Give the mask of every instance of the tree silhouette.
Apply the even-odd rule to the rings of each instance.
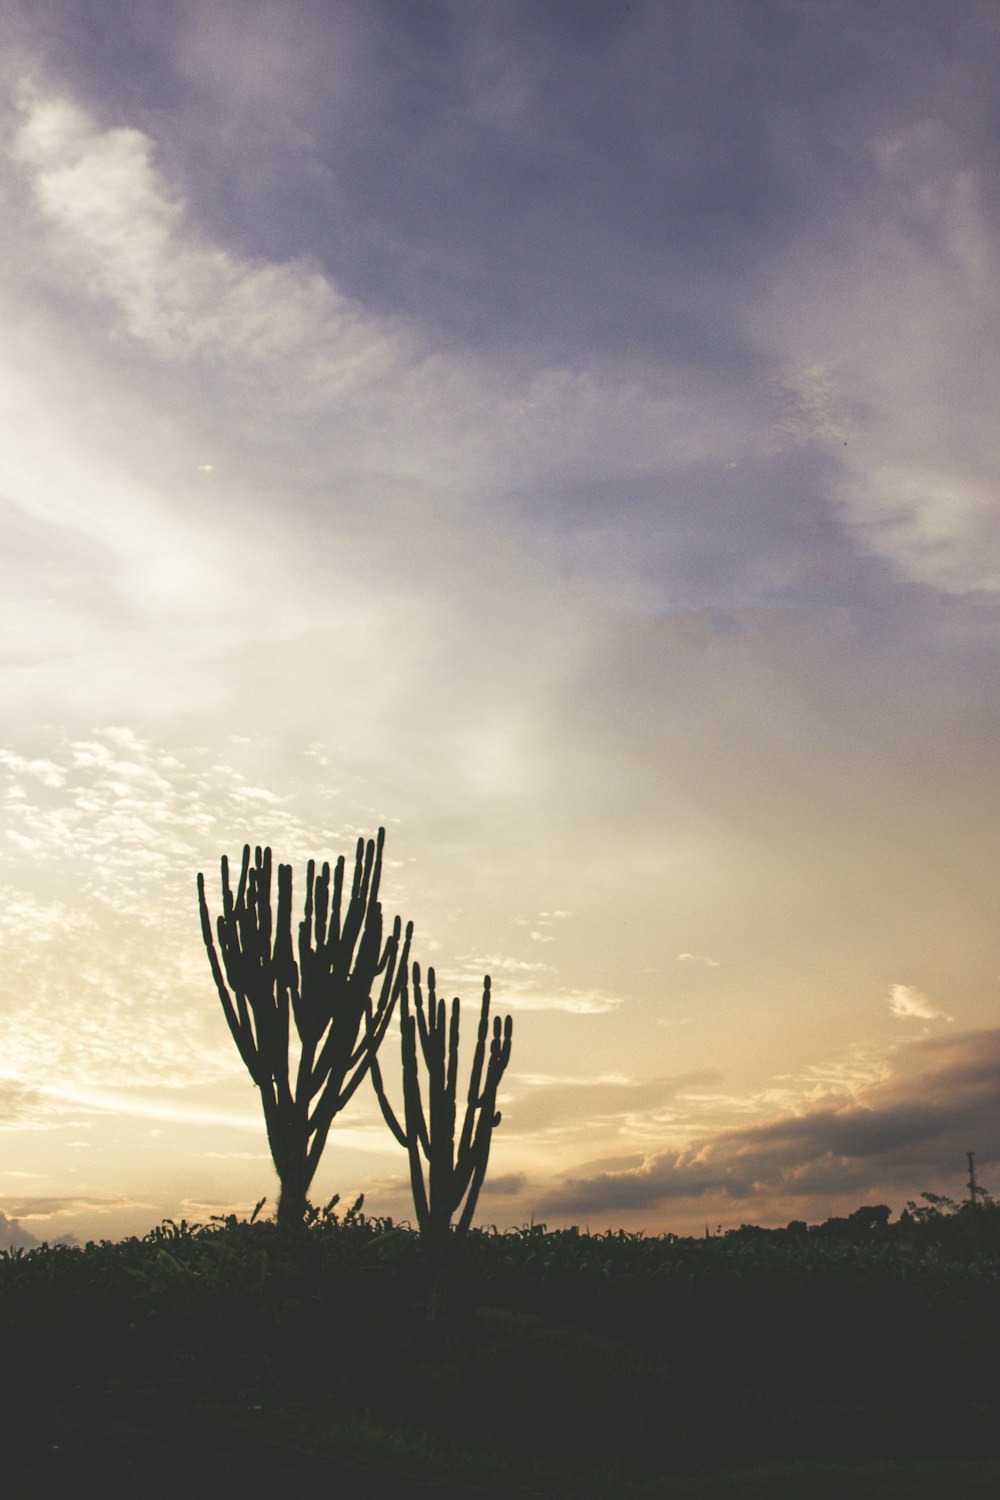
[[[307,1209],[307,1195],[335,1116],[344,1108],[373,1064],[400,992],[405,990],[412,922],[403,936],[398,915],[384,943],[379,889],[385,831],[379,828],[377,842],[358,840],[350,898],[342,920],[345,859],[337,859],[332,882],[329,863],[317,875],[315,861],[308,862],[303,920],[298,925],[297,962],[292,939],[292,867],[277,865],[277,911],[273,916],[271,848],[244,848],[239,883],[234,897],[226,856],[221,859],[222,914],[216,919],[217,954],[202,873],[197,880],[203,939],[226,1019],[241,1056],[260,1093],[271,1154],[280,1183],[278,1223],[301,1224]],[[299,1038],[297,1062],[290,1053],[290,1016]],[[371,992],[381,976],[377,1002]]]

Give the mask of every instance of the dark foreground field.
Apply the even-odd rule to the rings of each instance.
[[[455,1263],[445,1326],[429,1328],[424,1317],[429,1274],[416,1236],[385,1221],[326,1213],[300,1233],[232,1220],[200,1230],[166,1225],[143,1240],[0,1257],[0,1448],[5,1491],[21,1500],[65,1496],[224,1497],[453,1497],[473,1495],[720,1497],[1000,1497],[1000,1260],[995,1209],[925,1224],[693,1241],[531,1230],[470,1236]]]

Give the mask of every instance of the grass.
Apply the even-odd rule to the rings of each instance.
[[[231,1219],[206,1227],[166,1224],[143,1239],[0,1257],[0,1400],[33,1402],[38,1420],[97,1402],[109,1423],[137,1421],[169,1452],[168,1418],[183,1436],[189,1413],[204,1457],[224,1446],[250,1464],[292,1458],[307,1476],[348,1469],[452,1492],[554,1500],[748,1500],[1000,1496],[1000,1256],[992,1216],[866,1236],[743,1235],[698,1242],[532,1229],[471,1235],[455,1264],[452,1325],[447,1333],[430,1334],[423,1319],[429,1272],[417,1235],[352,1211],[342,1220],[329,1213],[298,1233]]]
[[[345,1464],[426,1486],[461,1487],[470,1494],[501,1494],[509,1500],[981,1500],[996,1500],[1000,1492],[1000,1462],[950,1461],[911,1463],[887,1461],[851,1464],[810,1462],[756,1465],[745,1469],[642,1481],[609,1469],[583,1478],[579,1472],[546,1464],[517,1462],[498,1452],[477,1452],[435,1439],[432,1435],[364,1413],[332,1416],[321,1407],[298,1403],[252,1413],[214,1406],[213,1413],[237,1428],[263,1435],[277,1446],[324,1457],[337,1466]]]

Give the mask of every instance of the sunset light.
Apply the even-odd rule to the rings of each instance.
[[[382,914],[415,924],[411,950],[473,1035],[485,978],[514,1031],[476,1223],[684,1232],[823,1219],[933,1191],[962,1198],[969,1150],[987,1190],[1000,1190],[1000,697],[1000,427],[995,416],[1000,303],[995,97],[1000,31],[996,7],[934,4],[380,3],[136,6],[9,0],[0,19],[0,608],[3,618],[0,735],[0,1247],[110,1239],[278,1202],[259,1096],[231,1039],[203,944],[195,877],[220,910],[220,859],[260,845],[292,868],[298,914],[310,859],[334,861],[385,828]],[[367,1078],[332,1127],[310,1197],[413,1220],[407,1162]],[[395,1019],[382,1058],[400,1056]]]

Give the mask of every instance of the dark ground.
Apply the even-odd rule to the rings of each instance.
[[[51,1402],[19,1397],[0,1406],[0,1491],[11,1500],[187,1500],[331,1500],[348,1493],[352,1500],[466,1500],[474,1495],[494,1500],[488,1491],[420,1481],[360,1467],[355,1463],[285,1449],[252,1432],[221,1429],[208,1414],[161,1407],[150,1410],[138,1402],[80,1392]]]
[[[456,1275],[448,1327],[429,1327],[425,1315],[427,1268],[417,1236],[385,1222],[329,1213],[292,1237],[268,1223],[165,1224],[143,1239],[0,1258],[0,1500],[382,1500],[962,1500],[1000,1500],[1000,1220],[991,1208],[973,1220],[961,1211],[863,1237],[756,1231],[701,1243],[530,1229],[470,1237]]]
[[[54,1397],[23,1393],[0,1403],[0,1493],[8,1500],[250,1500],[442,1500],[510,1500],[516,1489],[517,1500],[618,1500],[729,1500],[999,1500],[1000,1463],[950,1464],[786,1465],[618,1489],[609,1481],[581,1491],[571,1484],[490,1487],[464,1481],[421,1480],[349,1458],[298,1451],[241,1425],[220,1426],[217,1415],[163,1404],[155,1398],[77,1390]]]

